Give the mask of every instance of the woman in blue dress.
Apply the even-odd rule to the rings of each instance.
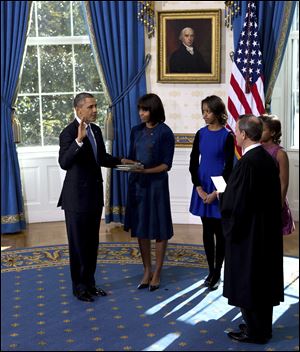
[[[165,119],[165,115],[163,105],[159,97],[154,94],[147,94],[139,99],[138,104],[139,113],[142,123],[132,128],[130,139],[130,148],[127,162],[139,162],[144,165],[144,169],[131,172],[129,179],[126,210],[125,215],[124,229],[127,231],[131,228],[131,237],[137,237],[144,267],[144,274],[141,282],[138,286],[138,289],[149,288],[150,292],[160,287],[160,276],[168,241],[173,235],[168,179],[168,172],[171,168],[174,154],[175,140],[172,130],[164,123]],[[152,272],[151,253],[151,240],[156,240],[156,246],[155,251],[156,257],[156,263],[155,270]]]
[[[190,166],[189,168],[194,186],[191,199],[190,212],[194,215],[200,216],[203,227],[203,242],[209,269],[209,274],[205,280],[205,284],[209,289],[213,290],[217,288],[219,283],[222,265],[224,260],[225,246],[225,242],[222,231],[221,217],[219,209],[219,203],[216,191],[210,176],[223,176],[226,183],[233,168],[234,150],[234,139],[232,134],[224,127],[227,120],[227,115],[225,105],[219,97],[212,95],[202,100],[202,113],[206,126],[202,128],[196,133],[190,158]]]

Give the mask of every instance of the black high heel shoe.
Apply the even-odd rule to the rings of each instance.
[[[149,285],[149,291],[151,292],[156,290],[160,287],[159,283],[158,285]]]
[[[151,292],[157,290],[160,286],[160,282],[159,280],[158,284],[154,285],[151,285],[151,282],[149,285],[149,291]]]
[[[152,273],[149,279],[148,283],[140,283],[137,287],[137,289],[143,289],[148,288],[152,279]]]
[[[213,275],[214,274],[210,273],[209,274],[206,278],[204,282],[204,286],[209,287],[211,280],[213,276]]]

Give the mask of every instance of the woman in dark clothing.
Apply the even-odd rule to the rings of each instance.
[[[174,154],[175,141],[173,133],[169,127],[164,123],[165,119],[165,115],[163,105],[159,97],[154,94],[147,94],[140,98],[138,104],[139,113],[142,123],[134,127],[131,132],[130,141],[130,149],[128,158],[130,163],[138,161],[144,165],[144,169],[136,170],[130,174],[129,180],[124,229],[127,230],[131,229],[131,236],[138,238],[139,245],[144,268],[144,274],[141,282],[138,286],[138,289],[148,288],[152,291],[159,288],[161,272],[168,240],[173,236],[173,231],[170,202],[168,180],[168,172],[171,168]],[[156,240],[156,266],[154,272],[152,272],[151,256],[151,240]]]
[[[222,231],[221,218],[219,210],[219,202],[217,198],[217,193],[210,176],[223,176],[226,182],[233,168],[234,150],[234,139],[232,134],[224,127],[227,120],[227,115],[225,106],[221,98],[213,95],[202,100],[202,111],[206,126],[202,128],[196,133],[190,158],[190,166],[189,168],[194,186],[193,189],[190,207],[190,212],[194,215],[200,216],[203,226],[203,241],[209,269],[209,274],[205,280],[205,285],[212,290],[217,288],[220,278],[221,270],[224,259],[225,244]]]

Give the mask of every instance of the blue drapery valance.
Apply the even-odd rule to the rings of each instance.
[[[138,6],[137,1],[85,1],[84,4],[90,36],[95,39],[95,44],[94,49],[99,57],[104,77],[109,95],[112,102],[117,100],[143,68],[145,59],[144,46],[144,27],[138,20]],[[131,128],[140,122],[137,109],[137,104],[138,98],[146,93],[146,83],[145,74],[142,74],[136,83],[122,99],[113,106],[114,139],[112,152],[114,156],[126,156],[128,152],[130,135]],[[105,207],[105,218],[107,223],[112,221],[123,223],[125,210],[127,190],[127,174],[112,170],[110,189],[110,205]]]
[[[267,110],[270,110],[271,99],[275,82],[277,78],[283,58],[292,22],[296,4],[296,1],[256,1],[257,10],[258,24],[260,34],[261,46],[261,50],[263,55],[264,71],[264,80],[265,102]],[[240,10],[240,14],[233,18],[234,44],[234,48],[236,48],[246,12],[248,1],[239,1]]]
[[[25,223],[21,183],[19,166],[16,149],[13,139],[11,116],[12,112],[12,105],[18,81],[24,52],[25,42],[30,10],[30,2],[26,1],[1,1],[1,233],[14,233],[25,229]]]

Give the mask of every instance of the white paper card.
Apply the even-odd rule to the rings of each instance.
[[[213,182],[215,187],[216,187],[217,192],[222,193],[225,191],[226,187],[226,183],[223,177],[221,176],[212,176],[211,178]]]

